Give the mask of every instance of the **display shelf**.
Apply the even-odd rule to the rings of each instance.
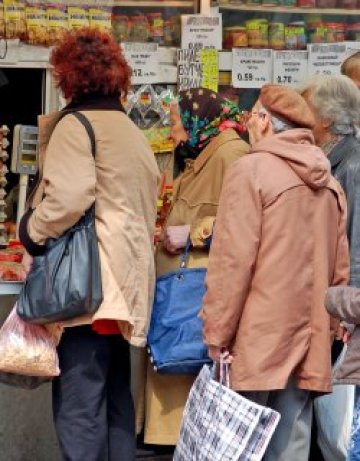
[[[122,7],[145,7],[178,8],[193,8],[195,3],[191,0],[170,0],[162,1],[156,0],[158,1],[152,0],[121,0],[119,1],[115,1],[111,6]]]
[[[360,10],[356,9],[351,10],[349,9],[332,8],[334,9],[314,8],[284,7],[274,6],[261,6],[248,5],[233,3],[227,4],[222,4],[218,7],[220,11],[235,11],[254,12],[269,13],[276,14],[274,13],[297,14],[312,14],[335,15],[339,15],[360,16]]]
[[[18,295],[20,292],[23,285],[22,282],[4,282],[0,281],[0,296],[7,295]]]

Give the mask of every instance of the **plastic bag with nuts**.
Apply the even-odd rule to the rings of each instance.
[[[0,372],[36,377],[51,378],[58,376],[60,372],[58,364],[58,358],[56,348],[56,341],[49,331],[44,326],[26,323],[16,314],[16,305],[3,325],[0,331]]]

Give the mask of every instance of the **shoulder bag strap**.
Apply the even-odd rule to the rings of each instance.
[[[74,115],[82,125],[83,125],[87,132],[90,139],[91,145],[91,151],[94,158],[95,158],[96,154],[96,145],[95,134],[92,126],[90,122],[86,116],[79,112],[74,112],[70,115]]]

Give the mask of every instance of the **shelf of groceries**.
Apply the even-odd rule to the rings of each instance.
[[[258,5],[235,3],[230,3],[228,4],[224,4],[220,6],[220,11],[240,11],[245,12],[268,13],[274,14],[278,13],[289,14],[296,14],[296,13],[304,15],[315,14],[332,15],[355,16],[359,16],[360,14],[359,9],[331,8],[322,8],[322,9],[315,7],[300,7],[296,6],[292,7],[284,5],[285,6],[269,5]]]

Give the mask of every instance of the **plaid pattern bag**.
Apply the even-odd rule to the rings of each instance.
[[[228,369],[226,364],[225,373],[226,386],[224,383],[224,376],[220,375],[220,382],[214,379],[215,368],[204,365],[192,388],[184,411],[180,437],[174,456],[173,461],[257,461],[261,460],[279,421],[280,415],[271,409],[264,407],[252,402],[233,391],[229,387]],[[220,370],[223,370],[224,365],[220,365]]]

